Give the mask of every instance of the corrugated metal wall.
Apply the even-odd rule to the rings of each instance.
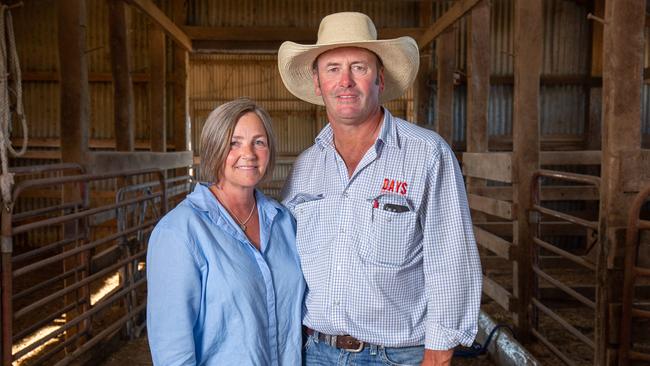
[[[55,139],[59,137],[59,93],[58,72],[57,5],[56,0],[24,0],[23,6],[12,10],[14,20],[16,41],[23,74],[32,74],[31,81],[24,81],[24,101],[31,138],[48,138]],[[90,126],[90,138],[95,139],[110,139],[114,138],[113,105],[113,89],[111,80],[110,51],[108,40],[108,18],[106,0],[87,0],[86,4],[87,16],[87,27],[86,48],[90,82],[91,117]],[[132,7],[127,6],[127,18],[130,47],[131,73],[135,75],[148,73],[148,21],[143,14]],[[134,82],[134,89],[136,141],[149,139],[148,106],[147,82]]]
[[[296,131],[291,124],[309,123],[305,133],[290,137],[300,139],[283,142],[282,153],[292,155],[308,144],[315,133],[316,107],[301,104],[286,91],[279,80],[274,55],[193,55],[191,78],[192,117],[197,123],[193,128],[193,141],[199,132],[203,116],[220,101],[244,95],[258,99],[278,117],[278,128]],[[370,15],[378,27],[418,27],[420,2],[403,0],[373,1],[351,0],[270,0],[227,0],[221,1],[197,0],[189,2],[188,24],[205,26],[284,26],[317,27],[323,15],[338,11],[361,11]],[[58,66],[56,0],[25,0],[22,7],[12,10],[23,73],[44,73],[46,80],[25,82],[25,104],[32,138],[54,139],[59,137]],[[543,75],[585,75],[588,71],[587,64],[590,40],[586,7],[574,2],[559,0],[546,0],[544,4],[544,52]],[[540,103],[543,134],[581,134],[584,129],[586,98],[584,87],[571,85],[555,86],[542,86]],[[513,72],[513,0],[492,0],[491,5],[491,69],[493,75],[510,76]],[[87,0],[87,49],[89,72],[93,75],[110,76],[110,67],[106,0]],[[111,81],[92,81],[91,86],[91,139],[113,139],[113,94]],[[129,6],[128,15],[133,75],[144,75],[148,70],[148,21],[140,12]],[[508,135],[512,129],[512,85],[492,85],[489,109],[489,131],[491,135]],[[136,82],[134,87],[136,118],[136,140],[147,140],[149,135],[147,82]],[[456,90],[454,140],[463,141],[465,132],[466,89],[461,86]],[[462,72],[466,69],[465,51],[467,26],[464,18],[456,27],[457,65]],[[645,87],[643,102],[643,131],[650,133],[650,98]],[[397,114],[410,117],[411,93],[392,106]],[[436,1],[432,3],[434,20],[443,14],[454,1]],[[166,12],[170,11],[171,0],[157,1]],[[168,138],[172,138],[173,129],[168,128]],[[435,90],[430,106],[435,106]],[[168,71],[172,70],[172,63],[168,61]]]
[[[317,27],[322,17],[331,13],[343,11],[358,11],[368,14],[374,21],[377,27],[412,27],[416,25],[419,18],[418,11],[420,2],[395,0],[383,1],[351,0],[271,0],[267,1],[249,0],[232,0],[220,1],[201,0],[190,2],[188,23],[193,25],[210,26],[280,26]],[[450,1],[437,2],[435,6],[442,6]]]

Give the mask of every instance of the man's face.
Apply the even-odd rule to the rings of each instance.
[[[352,125],[364,122],[379,109],[379,96],[384,87],[384,80],[383,71],[375,54],[365,49],[352,47],[346,47],[330,50],[318,56],[317,63],[317,69],[313,76],[316,95],[322,96],[331,122]]]

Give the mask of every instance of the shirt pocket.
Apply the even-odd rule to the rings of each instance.
[[[322,210],[324,203],[324,199],[318,199],[295,205],[294,214],[296,221],[297,228],[296,235],[296,245],[298,253],[301,259],[311,257],[318,253],[319,245],[314,239],[318,235],[317,231],[322,221]]]
[[[417,231],[417,213],[413,211],[399,212],[391,212],[379,209],[373,209],[373,216],[371,226],[369,241],[370,246],[369,250],[370,254],[370,259],[375,263],[388,266],[401,266],[407,262],[415,253],[413,252],[415,245]]]

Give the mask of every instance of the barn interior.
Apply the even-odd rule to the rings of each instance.
[[[301,101],[285,89],[277,68],[277,49],[282,42],[315,43],[320,20],[327,14],[355,10],[371,16],[381,38],[413,37],[420,48],[420,67],[416,81],[406,94],[385,104],[392,114],[439,133],[455,151],[463,172],[483,269],[483,314],[502,326],[501,335],[517,340],[515,350],[494,341],[486,357],[456,361],[460,364],[629,365],[650,364],[650,95],[650,8],[645,0],[84,0],[1,0],[2,25],[0,106],[2,167],[1,365],[40,365],[101,364],[115,352],[146,337],[146,253],[149,235],[160,218],[183,199],[199,179],[199,134],[209,113],[222,103],[246,95],[270,112],[279,147],[274,175],[261,189],[276,199],[296,158],[328,122],[324,108]],[[520,362],[509,352],[530,354]],[[137,355],[148,358],[146,344]]]

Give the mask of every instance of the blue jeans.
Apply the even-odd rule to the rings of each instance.
[[[424,346],[420,346],[396,348],[387,347],[372,345],[366,345],[362,351],[358,353],[351,352],[333,347],[323,342],[319,342],[316,336],[312,335],[307,338],[304,347],[303,365],[308,366],[351,366],[355,365],[364,366],[419,366],[423,358],[424,350]]]

